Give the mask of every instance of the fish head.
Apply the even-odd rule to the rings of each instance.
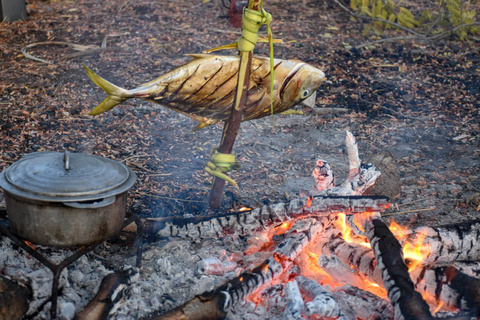
[[[307,98],[314,93],[325,79],[325,74],[320,70],[312,66],[302,62],[298,62],[291,70],[285,78],[280,88],[279,94],[282,105],[289,108],[296,105]]]

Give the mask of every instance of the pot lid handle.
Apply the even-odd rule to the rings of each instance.
[[[69,170],[70,162],[69,156],[69,152],[66,150],[64,152],[64,165],[66,170]]]

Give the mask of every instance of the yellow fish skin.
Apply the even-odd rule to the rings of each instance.
[[[240,56],[224,56],[205,54],[191,54],[193,60],[161,76],[134,89],[129,90],[121,88],[100,77],[87,67],[84,66],[91,80],[109,94],[106,99],[90,112],[90,115],[98,115],[112,108],[130,98],[142,98],[162,105],[187,116],[199,122],[198,129],[229,118],[235,95],[237,83]],[[289,109],[310,96],[321,84],[325,79],[325,74],[319,69],[298,60],[288,60],[274,59],[275,70],[274,74],[273,113],[280,113]],[[269,58],[253,56],[247,99],[242,121],[260,118],[270,114],[270,65]]]

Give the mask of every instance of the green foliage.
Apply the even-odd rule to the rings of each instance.
[[[467,10],[463,4],[461,0],[440,0],[439,5],[443,10],[441,11],[443,15],[448,22],[453,28],[468,24],[471,24],[475,22],[474,19],[476,15],[476,10]],[[480,26],[472,26],[470,27],[461,27],[456,30],[456,34],[460,40],[464,40],[468,34],[480,34]]]
[[[437,7],[435,10],[424,10],[418,18],[412,12],[412,11],[405,7],[400,5],[401,0],[396,3],[392,0],[350,0],[350,6],[357,14],[372,18],[371,24],[365,25],[363,33],[366,37],[372,30],[378,35],[382,35],[386,29],[396,29],[405,28],[411,30],[421,28],[432,34],[443,32],[447,30],[454,30],[454,34],[461,40],[465,40],[469,34],[474,35],[480,34],[480,26],[467,26],[475,22],[476,11],[467,9],[462,0],[440,0],[436,3]]]

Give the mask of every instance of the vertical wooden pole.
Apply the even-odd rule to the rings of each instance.
[[[229,119],[225,123],[220,146],[217,152],[231,154],[232,152],[234,143],[239,131],[240,126],[247,97],[247,90],[249,85],[251,65],[252,56],[252,52],[248,52],[248,59],[244,81],[244,85],[238,109],[234,108],[235,102],[232,106],[232,111]],[[209,204],[210,208],[220,208],[224,192],[225,180],[218,178],[214,178],[214,182],[210,193]],[[249,8],[255,10],[259,10],[259,0],[249,0]]]

